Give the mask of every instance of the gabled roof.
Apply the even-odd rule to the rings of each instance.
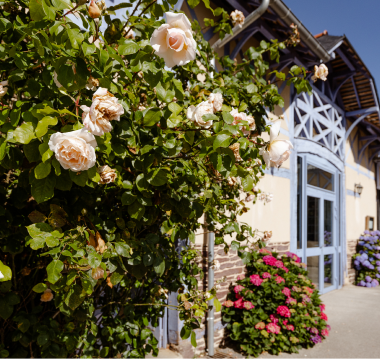
[[[344,36],[332,36],[326,35],[317,39],[318,41],[329,53],[334,50],[334,48],[346,37]]]

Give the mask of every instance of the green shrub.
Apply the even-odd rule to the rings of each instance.
[[[248,354],[256,356],[266,351],[272,354],[283,352],[297,353],[300,348],[309,348],[322,341],[329,334],[329,327],[326,322],[327,318],[318,291],[308,277],[304,265],[296,255],[289,252],[283,256],[271,252],[266,249],[262,249],[258,252],[251,252],[249,261],[247,265],[247,275],[243,278],[239,278],[233,292],[229,294],[228,299],[223,305],[223,321],[227,323],[227,330],[231,339],[239,344],[241,349]]]

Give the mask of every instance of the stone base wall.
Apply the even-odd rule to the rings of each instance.
[[[215,247],[215,260],[220,261],[220,269],[214,272],[215,281],[224,277],[226,277],[226,281],[222,283],[217,295],[218,300],[222,303],[226,300],[227,294],[230,293],[233,287],[236,283],[237,277],[245,274],[245,266],[235,251],[230,250],[228,254],[224,254],[223,246],[221,245]],[[224,327],[221,316],[221,312],[217,312],[214,317],[214,347],[218,348],[223,341],[224,335]],[[201,326],[201,328],[196,331],[197,343],[196,354],[204,353],[207,346],[207,315]],[[199,290],[207,290],[207,261],[208,255],[207,246],[197,245],[197,249],[201,251],[204,259],[203,266],[203,270],[205,274],[204,279],[205,280],[199,281]],[[270,250],[282,253],[289,251],[290,246],[290,242],[283,243],[269,243],[267,246]]]
[[[345,280],[346,283],[353,284],[355,280],[356,274],[355,268],[354,267],[352,258],[355,253],[356,253],[356,249],[358,241],[358,239],[348,240],[347,238],[347,268],[348,274]]]

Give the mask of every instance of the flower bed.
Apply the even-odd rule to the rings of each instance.
[[[358,253],[353,256],[354,266],[358,273],[357,274],[356,285],[370,288],[372,287],[376,287],[379,285],[380,275],[380,231],[364,231],[363,235],[359,239],[358,245],[357,247]]]
[[[252,259],[247,265],[247,277],[239,278],[233,292],[229,294],[228,299],[224,304],[223,313],[223,319],[227,324],[227,329],[232,340],[239,342],[241,349],[249,355],[257,356],[265,351],[275,354],[282,352],[296,353],[301,347],[309,348],[320,342],[328,336],[330,328],[327,324],[327,316],[324,312],[325,307],[320,299],[318,290],[307,276],[307,272],[304,268],[304,263],[300,263],[300,258],[295,254],[288,252],[283,256],[262,248],[259,252],[252,253]]]

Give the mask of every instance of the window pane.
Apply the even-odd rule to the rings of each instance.
[[[328,247],[333,245],[333,239],[332,235],[333,231],[333,202],[326,200],[324,200],[324,247]]]
[[[334,181],[334,175],[328,172],[309,164],[308,163],[307,170],[307,184],[310,185],[331,191],[334,191],[333,183]]]
[[[319,198],[308,196],[307,199],[307,248],[315,247],[319,247]]]
[[[332,277],[333,271],[333,254],[329,254],[324,256],[324,288],[327,288],[333,285],[333,275]]]
[[[311,257],[307,257],[307,266],[308,276],[311,280],[316,286],[317,289],[319,289],[319,256],[313,256]]]
[[[297,157],[297,249],[302,249],[302,157]]]

